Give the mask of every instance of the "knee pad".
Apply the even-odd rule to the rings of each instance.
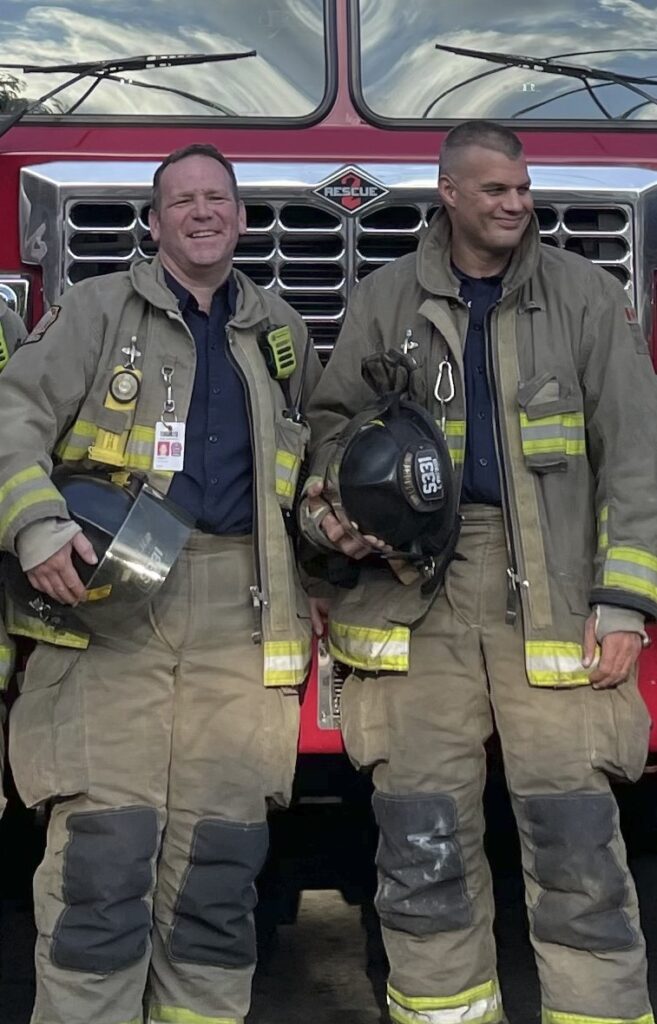
[[[255,880],[265,862],[268,846],[268,827],[266,821],[250,824],[212,819],[198,822],[194,831],[189,865],[176,906],[173,926],[168,943],[169,953],[173,959],[189,963],[234,968],[251,966],[256,960],[256,941],[252,912],[256,904]]]
[[[104,975],[119,970],[139,960],[145,954],[151,927],[151,912],[144,899],[153,887],[152,861],[156,852],[158,839],[158,823],[155,808],[131,807],[100,812],[71,813],[67,820],[69,840],[64,853],[63,894],[66,906],[57,923],[52,940],[51,958],[58,967]]]
[[[617,831],[615,802],[612,795],[577,791],[572,793],[518,798],[521,829],[527,833],[534,848],[534,877],[544,891],[530,914],[535,937],[544,941],[583,950],[601,952],[627,948],[636,942],[637,936],[623,911],[626,894],[626,875],[609,847]]]
[[[376,860],[379,871],[379,886],[375,902],[383,925],[389,928],[419,936],[461,929],[471,925],[472,910],[465,886],[463,857],[457,837],[457,813],[455,801],[450,796],[443,794],[400,796],[376,792],[372,800],[380,834]]]

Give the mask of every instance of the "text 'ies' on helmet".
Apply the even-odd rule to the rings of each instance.
[[[404,376],[396,364],[394,371],[396,390],[384,393],[347,425],[338,442],[337,488],[342,514],[361,534],[373,535],[392,547],[395,553],[417,563],[439,561],[452,556],[458,534],[458,498],[453,468],[447,444],[440,428],[429,412],[418,403],[403,395]],[[377,380],[380,389],[382,374],[372,375],[372,366],[363,368],[366,381]],[[406,377],[404,391],[408,387],[410,372]],[[408,359],[411,374],[414,362]]]
[[[9,595],[24,611],[40,617],[43,622],[56,628],[81,628],[90,633],[115,633],[123,628],[136,611],[148,603],[166,579],[189,535],[193,524],[182,511],[138,477],[132,477],[128,486],[120,486],[105,477],[56,471],[52,479],[66,502],[71,519],[78,523],[94,549],[98,562],[90,566],[74,552],[73,563],[87,591],[87,599],[74,607],[57,603],[31,586],[15,557],[7,558],[6,577]]]

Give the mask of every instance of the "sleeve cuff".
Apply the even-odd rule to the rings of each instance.
[[[608,634],[616,632],[633,632],[640,635],[644,646],[648,645],[649,639],[645,630],[645,616],[638,611],[613,605],[597,604],[594,608],[596,619],[596,638],[599,642]]]
[[[81,531],[81,527],[73,521],[53,517],[35,522],[21,529],[16,538],[16,550],[23,571],[27,572],[43,562],[58,551]]]

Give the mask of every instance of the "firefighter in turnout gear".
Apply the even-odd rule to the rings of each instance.
[[[4,368],[17,345],[23,340],[27,333],[21,317],[8,306],[4,299],[0,298],[0,374]],[[6,689],[13,670],[15,653],[14,644],[6,632],[3,619],[3,599],[0,591],[0,691]],[[6,715],[5,706],[0,695],[0,815],[4,809],[6,801],[3,793],[2,776],[5,755],[4,726]],[[2,574],[1,559],[0,560],[0,579]]]
[[[636,687],[635,664],[643,642],[645,618],[657,614],[657,389],[647,347],[622,289],[608,274],[577,255],[540,245],[527,167],[518,138],[505,127],[481,121],[464,123],[450,132],[441,151],[439,185],[442,206],[417,250],[370,275],[355,291],[337,347],[308,408],[314,452],[300,516],[307,538],[359,560],[359,580],[332,603],[329,627],[332,653],[353,668],[342,695],[343,740],[354,763],[373,767],[375,813],[380,827],[377,905],[391,968],[388,993],[391,1018],[399,1024],[504,1021],[493,937],[491,877],[483,852],[484,744],[496,726],[521,841],[531,935],[537,959],[545,1024],[653,1024],[635,890],[628,868],[609,777],[637,780],[646,762],[649,721]],[[438,594],[429,592],[422,577],[401,583],[388,567],[379,537],[361,535],[335,515],[324,481],[333,473],[337,437],[373,396],[361,376],[362,358],[397,348],[417,362],[410,394],[441,424],[459,478],[461,527],[457,551]]]
[[[28,806],[51,805],[46,855],[35,876],[37,990],[32,1024],[214,1024],[241,1024],[248,1011],[255,959],[254,884],[268,848],[267,806],[288,801],[295,766],[299,711],[296,687],[307,674],[311,631],[308,603],[297,578],[288,523],[308,431],[299,409],[320,371],[302,320],[287,304],[233,268],[233,253],[246,224],[232,166],[214,147],[198,144],[171,154],[155,173],[149,225],[160,255],[122,272],[77,284],[51,308],[12,358],[0,381],[0,545],[17,554],[32,586],[59,604],[74,604],[87,596],[71,557],[92,563],[97,556],[50,477],[55,462],[79,473],[101,473],[127,487],[136,473],[196,521],[196,528],[152,602],[113,628],[54,624],[18,607],[8,607],[8,630],[38,639],[10,718],[9,756],[19,794]]]

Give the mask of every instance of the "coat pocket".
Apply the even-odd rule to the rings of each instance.
[[[581,397],[578,393],[569,392],[556,377],[547,372],[519,385],[518,398],[521,438],[525,463],[532,471],[542,473],[567,470],[570,457],[586,455],[584,418]]]
[[[648,754],[650,726],[650,715],[637,687],[636,679],[633,672],[632,678],[614,689],[598,690],[588,689],[585,694],[585,709],[589,750],[592,766],[610,776],[635,782],[644,772]]]
[[[31,807],[53,798],[76,795],[88,791],[88,771],[83,703],[81,681],[75,667],[82,653],[78,650],[40,643],[29,658],[20,694],[10,713],[9,744],[9,758],[17,789],[24,803]]]
[[[370,768],[389,759],[389,732],[386,700],[385,681],[379,678],[352,674],[346,679],[342,689],[340,709],[342,734],[348,756],[356,768]]]
[[[291,510],[294,504],[302,466],[310,433],[309,425],[304,422],[295,422],[280,411],[277,415],[275,424],[276,456],[275,474],[276,482],[276,493],[280,506],[285,510]]]

